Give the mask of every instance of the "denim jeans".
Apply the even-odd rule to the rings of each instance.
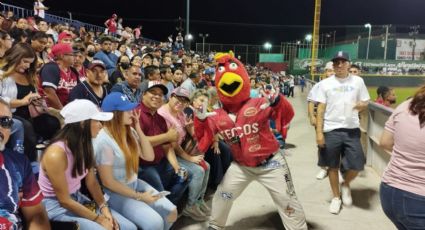
[[[174,204],[177,206],[188,186],[188,182],[187,180],[183,182],[179,182],[177,175],[175,173],[173,168],[165,157],[161,162],[156,165],[144,165],[139,167],[138,178],[146,182],[158,191],[162,191],[166,190],[172,193],[166,197]]]
[[[421,230],[425,229],[425,196],[423,196],[408,192],[388,185],[382,182],[380,188],[380,194],[381,204],[384,211],[387,216],[395,225],[399,230]]]
[[[204,158],[210,165],[209,186],[214,189],[219,185],[223,178],[232,161],[232,157],[230,147],[223,141],[219,141],[219,146],[220,154],[216,154],[212,148],[209,148],[205,154],[205,158]]]
[[[188,198],[188,205],[192,205],[196,203],[198,201],[203,199],[208,184],[208,180],[210,171],[210,167],[208,163],[206,161],[207,169],[205,170],[199,165],[185,160],[180,157],[176,157],[181,167],[183,167],[187,169],[190,179],[189,183]]]
[[[77,216],[70,211],[62,207],[56,197],[46,197],[43,199],[43,203],[48,214],[49,220],[62,221],[74,221],[78,223],[80,227],[79,229],[101,230],[105,229],[101,225],[91,220],[81,217]],[[137,230],[137,227],[131,222],[117,212],[111,209],[111,213],[118,223],[121,229]],[[90,201],[90,200],[79,192],[75,192],[77,193],[71,194],[71,198],[81,204],[83,204]],[[99,210],[96,211],[99,213]]]
[[[111,207],[126,218],[135,224],[139,229],[150,230],[167,230],[171,227],[172,223],[167,222],[167,218],[172,211],[176,209],[176,206],[170,202],[167,198],[162,198],[158,200],[152,204],[148,204],[142,201],[138,201],[132,198],[123,196],[119,194],[112,192],[105,188],[105,192],[110,196],[109,203]],[[141,180],[137,180],[127,185],[131,188],[139,192],[153,191],[154,195],[157,191],[147,183]]]

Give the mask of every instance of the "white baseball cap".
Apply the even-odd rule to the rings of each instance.
[[[88,100],[84,99],[77,99],[64,106],[60,113],[64,118],[64,123],[67,124],[72,123],[79,122],[91,119],[101,121],[107,121],[113,119],[113,113],[107,112],[101,112],[97,106],[92,102]]]

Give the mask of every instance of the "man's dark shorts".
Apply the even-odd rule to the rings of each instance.
[[[324,132],[325,142],[325,148],[319,148],[319,160],[318,165],[322,167],[339,168],[342,160],[345,169],[359,171],[364,170],[365,158],[360,140],[360,129],[338,129],[328,132]]]

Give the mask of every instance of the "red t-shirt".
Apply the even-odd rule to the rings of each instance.
[[[106,21],[107,28],[108,26],[108,31],[111,33],[115,33],[117,30],[117,24],[115,20],[116,19],[111,18]]]

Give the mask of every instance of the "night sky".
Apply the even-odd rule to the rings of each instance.
[[[306,34],[312,31],[311,27],[314,13],[314,0],[218,0],[214,1],[206,0],[191,0],[191,20],[190,31],[195,37],[195,42],[201,42],[201,38],[197,38],[198,33],[210,33],[207,42],[227,43],[231,44],[238,43],[262,44],[266,41],[276,44],[285,41],[300,39]],[[61,14],[67,11],[73,12],[73,18],[97,24],[103,24],[104,20],[113,13],[123,16],[125,25],[133,26],[139,24],[143,25],[143,36],[164,41],[169,34],[176,33],[175,28],[178,24],[178,17],[185,19],[186,11],[186,0],[86,0],[45,0],[45,5],[50,7],[51,13]],[[336,25],[358,25],[357,29],[362,30],[363,25],[368,22],[375,25],[391,24],[395,25],[425,25],[425,20],[424,14],[425,10],[425,0],[322,0],[322,32],[338,30],[338,36],[347,31]],[[31,7],[34,1],[28,0],[3,1],[26,7]],[[421,28],[425,31],[425,26]]]

